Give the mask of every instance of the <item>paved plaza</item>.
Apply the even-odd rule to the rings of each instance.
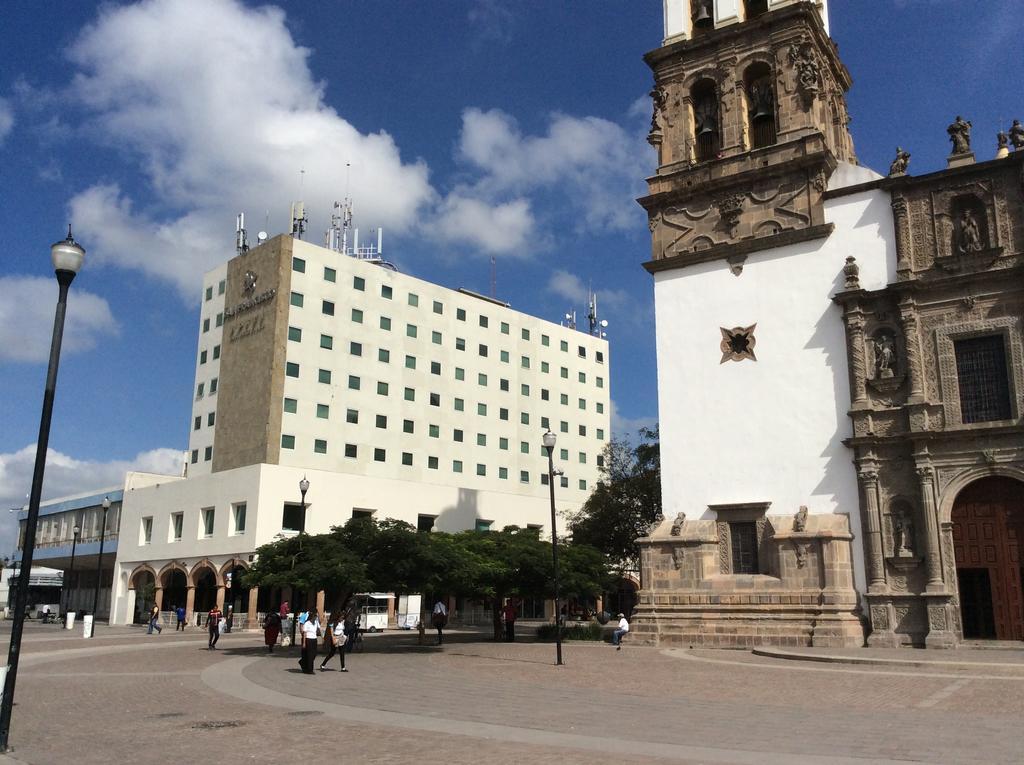
[[[139,628],[101,628],[93,641],[51,626],[30,624],[26,630],[11,736],[12,754],[0,762],[51,763],[168,763],[200,759],[221,764],[290,761],[307,754],[339,762],[416,763],[713,763],[832,765],[872,762],[1017,763],[1024,747],[1024,650],[849,652],[802,652],[807,656],[755,655],[750,652],[645,648],[627,644],[620,652],[605,644],[565,643],[565,667],[553,667],[554,645],[534,643],[496,644],[477,632],[453,633],[443,647],[419,646],[414,632],[367,636],[364,651],[348,655],[348,671],[301,675],[295,651],[280,649],[268,656],[256,632],[222,636],[219,651],[207,651],[204,632],[147,634]],[[827,663],[851,656],[888,660],[865,664]]]

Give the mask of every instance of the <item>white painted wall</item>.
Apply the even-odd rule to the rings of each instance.
[[[655,282],[663,502],[667,518],[683,510],[690,519],[715,517],[706,507],[713,504],[771,501],[771,513],[795,513],[802,504],[813,513],[848,513],[855,534],[857,586],[864,590],[858,493],[851,452],[840,442],[852,433],[847,412],[850,400],[845,334],[840,308],[829,299],[844,286],[842,268],[848,254],[857,257],[863,288],[878,289],[895,277],[895,250],[888,193],[874,191],[828,201],[825,218],[836,225],[830,238],[752,254],[738,277],[721,261],[658,273]],[[721,328],[754,325],[757,361],[720,362]]]
[[[541,527],[543,535],[550,535],[550,502],[548,496],[525,496],[515,493],[426,484],[293,467],[262,464],[180,480],[169,477],[166,483],[126,492],[122,512],[122,531],[115,568],[114,623],[125,623],[131,616],[127,577],[144,562],[159,572],[169,561],[181,561],[190,569],[205,557],[218,567],[235,557],[247,560],[259,546],[270,542],[282,531],[283,505],[301,501],[298,483],[305,476],[309,481],[306,531],[312,534],[325,532],[350,520],[354,509],[375,511],[376,517],[404,520],[416,527],[418,514],[436,515],[435,530],[452,532],[475,528],[476,519],[489,520],[496,531],[508,525]],[[564,531],[563,511],[579,509],[580,503],[567,499],[565,491],[555,488],[559,530]],[[232,507],[241,501],[247,504],[245,533],[232,533]],[[201,511],[211,506],[215,509],[214,534],[207,539],[201,530]],[[182,540],[171,541],[171,515],[184,512]],[[142,518],[153,518],[151,544],[141,544]]]

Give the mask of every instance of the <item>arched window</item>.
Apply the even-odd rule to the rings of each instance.
[[[691,92],[694,117],[695,151],[697,161],[701,162],[715,159],[719,154],[721,146],[719,120],[719,105],[715,83],[710,80],[702,80],[695,84]]]
[[[772,71],[768,64],[760,62],[754,64],[747,69],[744,78],[748,109],[748,127],[750,148],[755,149],[773,145],[777,140],[775,104]]]

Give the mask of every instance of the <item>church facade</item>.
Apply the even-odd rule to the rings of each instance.
[[[1024,570],[1017,541],[1024,537],[1024,431],[1020,420],[1024,373],[1021,319],[1024,309],[1024,131],[1001,137],[995,160],[975,162],[968,122],[959,117],[947,128],[954,148],[945,170],[918,177],[907,174],[908,155],[900,149],[887,177],[857,165],[844,99],[852,80],[828,34],[826,3],[803,0],[665,0],[665,43],[645,57],[655,77],[650,141],[659,159],[642,204],[649,216],[656,309],[664,517],[641,539],[641,589],[635,621],[637,635],[655,644],[953,647],[970,638],[1024,639]]]

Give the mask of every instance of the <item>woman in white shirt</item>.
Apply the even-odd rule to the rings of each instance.
[[[314,662],[317,651],[317,638],[321,627],[316,609],[311,609],[306,620],[301,626],[303,640],[302,651],[302,656],[300,663],[303,672],[309,674],[314,674]]]
[[[328,619],[327,628],[324,632],[325,644],[330,650],[320,665],[319,670],[325,671],[330,660],[337,652],[340,656],[340,671],[347,672],[345,665],[346,638],[344,613],[340,614],[335,613]]]

